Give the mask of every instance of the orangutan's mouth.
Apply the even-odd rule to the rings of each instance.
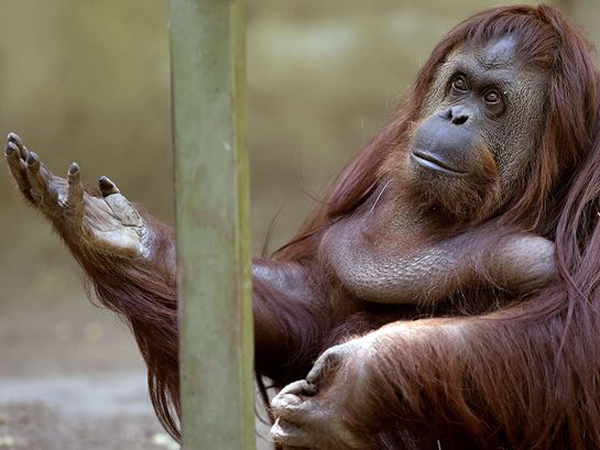
[[[454,176],[462,176],[466,175],[466,172],[460,171],[454,168],[446,162],[442,160],[437,156],[419,149],[412,150],[411,156],[412,160],[420,166],[430,170],[443,173]]]

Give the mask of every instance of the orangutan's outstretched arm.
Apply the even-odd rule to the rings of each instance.
[[[175,233],[172,228],[137,210],[120,192],[116,185],[106,177],[100,178],[98,191],[93,193],[86,190],[80,180],[80,169],[74,162],[69,169],[66,179],[56,176],[43,164],[35,153],[27,149],[15,133],[8,136],[5,156],[11,172],[25,198],[49,220],[87,274],[98,297],[105,306],[123,315],[130,325],[149,370],[149,385],[154,406],[167,429],[175,434],[176,424],[168,410],[171,401],[178,410],[179,387]],[[314,302],[318,301],[311,288],[312,284],[304,268],[295,264],[255,259],[253,265],[254,305],[256,344],[256,365],[259,374],[269,376],[280,386],[306,373],[320,349],[318,343],[323,327],[316,315],[323,308],[315,308]]]
[[[22,194],[49,221],[85,271],[100,301],[109,308],[123,315],[129,324],[148,367],[150,394],[157,413],[167,429],[174,433],[176,429],[175,421],[168,412],[170,403],[178,404],[178,344],[175,264],[175,236],[172,229],[139,212],[120,192],[114,183],[105,177],[100,178],[98,191],[93,193],[85,189],[81,181],[79,166],[73,162],[64,178],[55,176],[41,161],[37,154],[27,149],[16,134],[10,132],[5,151],[5,158]]]
[[[569,357],[559,365],[556,359],[557,342],[555,329],[560,323],[551,321],[541,322],[504,320],[498,315],[478,318],[458,319],[427,319],[410,322],[397,322],[329,349],[320,357],[307,377],[284,388],[272,402],[276,422],[272,429],[272,437],[282,448],[323,450],[368,449],[374,443],[363,440],[364,436],[374,437],[379,433],[400,433],[407,442],[415,442],[411,448],[437,448],[436,441],[440,440],[441,448],[461,448],[460,436],[475,440],[481,448],[499,448],[509,442],[517,448],[531,448],[533,442],[543,442],[551,447],[549,440],[553,428],[571,413],[577,417],[577,380],[564,373]],[[490,426],[509,434],[495,437]],[[428,430],[445,430],[447,435],[431,435]],[[454,441],[443,440],[454,435]]]

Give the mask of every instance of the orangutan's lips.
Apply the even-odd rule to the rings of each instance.
[[[436,156],[430,153],[426,152],[422,150],[417,149],[412,151],[411,156],[414,162],[427,169],[443,173],[454,176],[462,176],[466,175],[466,172],[459,171],[449,165],[448,163],[441,160]]]

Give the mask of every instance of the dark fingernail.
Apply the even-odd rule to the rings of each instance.
[[[73,162],[70,166],[69,171],[69,173],[73,175],[77,173],[79,171],[79,167],[77,163]]]
[[[23,142],[21,138],[16,133],[12,132],[10,132],[7,137],[7,138],[9,142],[13,142],[19,147],[23,147]]]
[[[28,157],[27,161],[28,165],[33,165],[36,161],[36,154],[32,152]]]
[[[5,155],[8,156],[9,156],[16,152],[18,149],[13,142],[8,142],[5,149]]]
[[[317,386],[311,383],[308,383],[304,390],[304,394],[308,396],[313,396],[317,394],[318,390]]]
[[[120,192],[118,188],[116,186],[108,177],[104,176],[99,179],[99,183],[100,189],[102,193],[105,197],[110,195],[119,193]]]

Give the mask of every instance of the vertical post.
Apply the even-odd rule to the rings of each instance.
[[[181,336],[180,347],[183,448],[189,450],[253,450],[255,445],[253,363],[253,328],[251,299],[249,185],[248,164],[245,146],[245,38],[243,0],[171,0],[171,57],[174,122],[176,209],[178,259],[178,292]]]

